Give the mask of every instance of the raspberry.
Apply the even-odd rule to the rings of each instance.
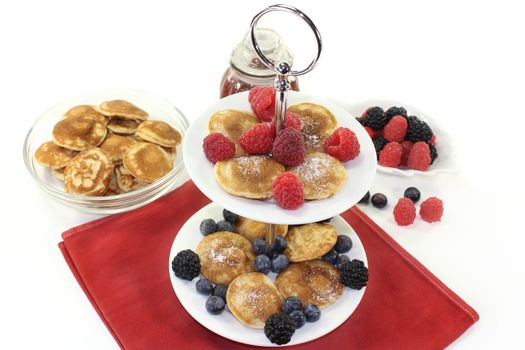
[[[359,155],[360,151],[360,145],[358,140],[354,132],[347,128],[339,127],[329,136],[325,142],[324,148],[327,153],[332,156],[343,162],[351,160],[355,158]]]
[[[292,128],[285,128],[280,131],[274,141],[272,151],[272,155],[274,159],[286,166],[293,166],[301,164],[304,160],[305,156],[305,148],[303,138],[300,132]]]
[[[248,154],[253,155],[263,155],[268,154],[271,152],[273,145],[273,137],[271,129],[268,124],[256,124],[251,128],[240,136],[239,141],[241,146]]]
[[[391,167],[396,167],[400,165],[403,151],[403,147],[399,143],[395,142],[390,142],[380,151],[379,156],[379,163],[384,166]]]
[[[372,140],[375,136],[375,131],[369,127],[364,127],[366,132],[367,132],[371,139],[372,137]]]
[[[275,114],[275,91],[273,87],[265,86],[255,86],[250,90],[248,98],[250,104],[254,112],[260,120],[262,122],[270,122],[273,118]]]
[[[409,154],[408,159],[407,166],[410,168],[423,171],[427,170],[431,162],[431,158],[430,151],[428,144],[424,142],[420,141],[415,143],[412,147]]]
[[[383,132],[383,137],[387,140],[393,142],[402,142],[404,139],[407,132],[408,124],[407,120],[403,116],[398,115],[393,117],[385,126]]]
[[[394,208],[393,212],[396,223],[400,226],[407,226],[413,223],[415,219],[416,215],[416,209],[411,199],[405,198],[399,198],[398,202]]]
[[[299,117],[296,113],[287,111],[286,114],[285,123],[284,128],[292,128],[301,131],[301,122]],[[273,118],[270,124],[270,127],[272,131],[272,133],[275,137],[275,118]]]
[[[413,142],[409,141],[404,141],[400,143],[403,149],[402,158],[401,156],[401,161],[400,165],[403,166],[407,166],[408,162],[408,159],[410,151],[413,145]]]
[[[215,164],[218,161],[227,159],[233,157],[236,151],[235,144],[232,140],[220,133],[211,133],[204,138],[203,144],[203,148],[206,158]]]
[[[428,222],[432,222],[441,221],[444,209],[442,200],[436,197],[431,197],[421,203],[420,209],[419,213],[422,219]]]
[[[301,182],[297,176],[293,173],[289,172],[284,172],[277,177],[274,181],[272,186],[273,196],[275,200],[279,206],[285,209],[295,209],[301,206],[304,202],[303,187]]]

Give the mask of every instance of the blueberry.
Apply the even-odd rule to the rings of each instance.
[[[259,237],[252,242],[252,248],[253,250],[256,255],[264,254],[265,252],[265,241],[263,238]]]
[[[239,215],[232,212],[226,209],[224,209],[223,212],[223,216],[225,220],[233,224],[235,224],[239,219]]]
[[[304,307],[303,312],[307,322],[315,322],[319,319],[321,315],[321,311],[320,310],[316,305],[312,304],[308,304]]]
[[[227,285],[219,284],[213,288],[213,290],[212,295],[215,296],[222,298],[224,300],[226,300],[226,296],[228,287]]]
[[[333,249],[329,251],[329,252],[322,256],[322,260],[323,260],[334,265],[336,264],[337,260],[339,255],[336,250]]]
[[[233,232],[233,226],[230,222],[223,220],[217,222],[217,231],[224,231]]]
[[[208,219],[204,219],[200,224],[199,228],[202,235],[203,234],[205,236],[214,232],[216,232],[217,228],[216,222],[213,219],[209,218]]]
[[[285,313],[290,314],[294,311],[298,310],[302,310],[302,303],[298,297],[296,296],[291,296],[287,298],[286,298],[282,306],[282,308]]]
[[[372,205],[377,208],[384,208],[387,204],[388,201],[386,196],[384,194],[380,193],[377,193],[372,196],[371,201]]]
[[[263,254],[256,256],[255,263],[255,271],[264,273],[265,274],[269,273],[271,269],[272,265],[272,263],[269,257]]]
[[[305,324],[306,320],[306,318],[304,314],[301,310],[296,310],[292,312],[289,315],[292,320],[294,324],[296,329],[300,328]]]
[[[285,238],[281,235],[276,235],[274,241],[274,251],[277,253],[283,253],[287,246],[287,242]]]
[[[408,198],[414,202],[412,203],[417,203],[420,199],[421,198],[421,194],[419,190],[417,188],[413,187],[410,187],[406,189],[404,193],[404,197]]]
[[[211,294],[211,293],[213,289],[213,285],[205,278],[202,278],[198,280],[196,284],[196,291],[202,294],[207,295]]]
[[[341,269],[342,264],[347,261],[350,261],[350,258],[346,255],[339,255],[339,256],[336,263],[336,267],[339,269]]]
[[[272,259],[272,262],[271,271],[275,273],[279,273],[287,267],[289,263],[288,259],[285,255],[281,254],[278,255]]]
[[[368,190],[367,192],[358,203],[364,204],[368,204],[370,197],[370,193]]]
[[[335,246],[335,250],[339,253],[345,253],[349,251],[352,247],[353,245],[352,241],[350,237],[345,235],[339,235]]]
[[[211,296],[207,299],[206,304],[206,308],[209,313],[216,315],[222,313],[225,307],[225,302],[223,298],[216,296]]]

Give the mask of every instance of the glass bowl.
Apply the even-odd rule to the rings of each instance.
[[[57,201],[83,212],[95,214],[113,214],[128,211],[146,205],[171,190],[184,173],[184,166],[182,156],[182,142],[177,146],[173,169],[167,174],[158,180],[142,188],[126,193],[110,196],[82,196],[65,193],[63,183],[56,178],[49,169],[37,163],[34,156],[37,149],[42,143],[52,140],[52,131],[54,126],[68,109],[76,105],[87,104],[97,105],[107,100],[124,99],[138,106],[149,113],[149,119],[164,121],[179,131],[184,139],[189,124],[185,116],[180,111],[165,100],[154,95],[141,91],[125,89],[109,89],[86,94],[66,100],[53,107],[38,118],[27,134],[24,145],[23,155],[26,167],[41,189]]]

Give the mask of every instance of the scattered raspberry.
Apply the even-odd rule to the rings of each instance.
[[[261,122],[270,122],[273,118],[275,114],[275,91],[273,87],[265,86],[255,86],[250,90],[248,98],[253,111],[257,116]]]
[[[299,117],[296,113],[287,111],[286,114],[285,120],[285,124],[284,128],[292,128],[301,131],[301,122]],[[275,118],[273,118],[271,123],[270,126],[273,135],[275,136]]]
[[[351,160],[355,158],[359,155],[360,151],[360,145],[358,140],[354,132],[347,128],[339,127],[329,136],[325,142],[324,146],[326,153],[334,157],[343,162]]]
[[[285,128],[280,131],[274,141],[272,151],[272,155],[274,159],[286,166],[293,166],[301,164],[304,160],[305,156],[305,148],[303,138],[300,132],[292,128]]]
[[[375,137],[375,132],[372,128],[368,127],[365,127],[364,126],[365,130],[372,139]]]
[[[272,186],[273,196],[275,200],[279,206],[285,209],[296,209],[302,205],[304,201],[303,188],[302,184],[298,177],[294,173],[288,172],[284,172],[277,177],[274,181]]]
[[[387,140],[393,142],[399,142],[403,141],[407,132],[408,125],[407,120],[403,117],[398,115],[393,117],[385,126],[383,132],[383,137]]]
[[[413,142],[409,141],[404,141],[400,143],[403,149],[402,158],[401,156],[401,161],[400,165],[403,166],[407,166],[408,164],[408,159],[410,151],[413,145]]]
[[[234,142],[232,140],[220,133],[211,133],[204,138],[203,144],[203,148],[206,158],[215,164],[217,161],[224,160],[230,158],[234,156],[236,150]]]
[[[414,222],[416,215],[416,209],[411,199],[405,198],[399,198],[398,202],[394,208],[393,212],[396,223],[401,226],[406,226],[410,225]]]
[[[252,128],[245,132],[240,136],[239,141],[241,146],[248,154],[253,155],[266,155],[270,153],[272,149],[273,145],[273,137],[271,129],[268,124],[255,124]]]
[[[428,169],[431,162],[432,161],[428,144],[424,142],[420,141],[415,143],[412,147],[409,154],[408,158],[407,167],[418,170],[425,171]]]
[[[403,151],[403,147],[397,142],[389,142],[379,153],[379,163],[384,166],[391,167],[396,167],[400,165]]]
[[[422,219],[428,222],[432,222],[441,221],[444,209],[442,200],[436,197],[431,197],[421,203],[420,210],[420,215]]]
[[[437,141],[436,135],[434,133],[429,141],[430,142],[435,145]]]

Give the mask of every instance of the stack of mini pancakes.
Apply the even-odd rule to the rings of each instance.
[[[133,191],[159,179],[172,170],[177,146],[181,141],[181,134],[170,125],[162,121],[148,120],[149,114],[126,100],[113,100],[104,102],[98,106],[88,105],[75,106],[68,110],[54,127],[52,135],[54,140],[42,144],[35,153],[35,158],[38,163],[51,169],[54,175],[64,182],[65,191],[71,194],[85,196],[108,196]]]
[[[234,227],[235,232],[216,232],[204,237],[199,243],[196,250],[201,262],[201,273],[213,283],[229,285],[226,299],[229,311],[244,325],[254,328],[262,329],[270,315],[281,310],[284,299],[293,295],[298,296],[304,305],[313,303],[322,309],[332,304],[342,296],[344,287],[341,282],[339,272],[334,266],[319,259],[333,248],[337,240],[337,233],[333,225],[319,223],[296,226],[288,230],[288,225],[278,225],[279,234],[285,235],[288,243],[285,253],[291,264],[276,276],[275,282],[263,273],[254,272],[255,255],[252,249],[252,241],[259,237],[264,237],[267,224],[241,217]]]

